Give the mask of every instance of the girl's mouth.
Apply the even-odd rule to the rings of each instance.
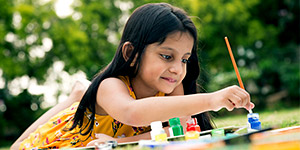
[[[164,77],[160,77],[165,80],[166,80],[171,83],[174,83],[178,81],[172,78]]]

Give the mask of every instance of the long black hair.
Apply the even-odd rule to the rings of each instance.
[[[184,95],[196,93],[196,81],[199,75],[199,64],[197,54],[197,31],[194,24],[184,11],[167,3],[150,3],[137,8],[132,14],[128,20],[124,28],[123,34],[116,53],[112,61],[108,65],[108,66],[101,71],[95,76],[80,102],[74,117],[74,121],[69,130],[73,130],[77,125],[80,129],[79,134],[85,135],[90,134],[94,124],[96,99],[97,91],[100,83],[105,79],[109,77],[128,76],[131,78],[135,77],[139,69],[139,65],[146,46],[156,42],[162,44],[168,35],[175,32],[189,32],[194,39],[194,44],[191,55],[187,64],[187,73],[183,81]],[[211,120],[204,112],[196,116],[200,125],[202,130],[212,129]],[[134,49],[131,55],[127,61],[123,58],[122,50],[123,44],[127,41],[131,43]],[[86,108],[93,114],[89,118],[89,122],[83,127],[82,125]],[[137,54],[136,62],[133,67],[130,65]]]

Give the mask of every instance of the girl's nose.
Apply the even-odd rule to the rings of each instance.
[[[183,65],[181,61],[177,61],[173,63],[172,64],[169,69],[169,70],[171,73],[175,73],[177,76],[177,74],[181,74],[183,71]]]

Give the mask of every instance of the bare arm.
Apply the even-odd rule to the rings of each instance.
[[[121,138],[113,138],[105,134],[96,134],[96,138],[98,139],[92,141],[87,144],[87,146],[94,146],[96,142],[103,142],[113,140],[117,141],[119,143],[131,142],[135,141],[144,140],[150,140],[151,138],[150,132],[148,132],[134,136]],[[166,96],[184,95],[184,92],[182,84],[179,85],[179,86],[175,88],[173,92]],[[181,117],[180,120],[182,125],[184,129],[184,134],[186,130],[186,120],[191,116],[186,116],[188,117]],[[169,136],[169,127],[164,127],[164,129],[168,136]]]
[[[173,92],[165,96],[173,96],[184,95],[184,89],[182,84],[181,84],[175,88]],[[186,133],[186,125],[187,127],[186,122],[190,117],[191,119],[191,116],[182,116],[184,117],[180,117],[180,122],[183,128],[184,133]]]
[[[237,86],[233,86],[211,93],[200,94],[184,95],[177,96],[155,97],[150,97],[137,100],[131,98],[127,89],[127,88],[122,81],[116,78],[110,78],[103,80],[99,87],[97,95],[97,102],[109,115],[118,120],[128,125],[137,126],[142,126],[149,125],[151,122],[159,120],[162,121],[166,121],[170,118],[177,117],[189,116],[203,112],[212,110],[216,111],[224,107],[229,110],[231,110],[234,108],[239,108],[244,107],[248,109],[251,107],[249,94],[244,90]],[[110,94],[112,93],[119,93],[117,94]]]
[[[30,135],[30,133],[34,132],[38,127],[38,126],[43,124],[47,122],[50,118],[56,114],[72,105],[75,102],[80,101],[84,93],[87,89],[89,82],[89,81],[85,80],[87,81],[76,81],[75,85],[74,85],[69,97],[63,102],[58,104],[49,110],[45,113],[25,130],[21,136],[17,139],[11,147],[10,149],[19,149],[19,147],[22,141]]]

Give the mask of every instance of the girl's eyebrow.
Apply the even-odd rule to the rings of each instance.
[[[166,46],[160,48],[162,49],[169,50],[178,52],[178,50],[170,47],[164,47]],[[185,55],[191,55],[191,53],[189,52],[187,53],[183,54]]]

